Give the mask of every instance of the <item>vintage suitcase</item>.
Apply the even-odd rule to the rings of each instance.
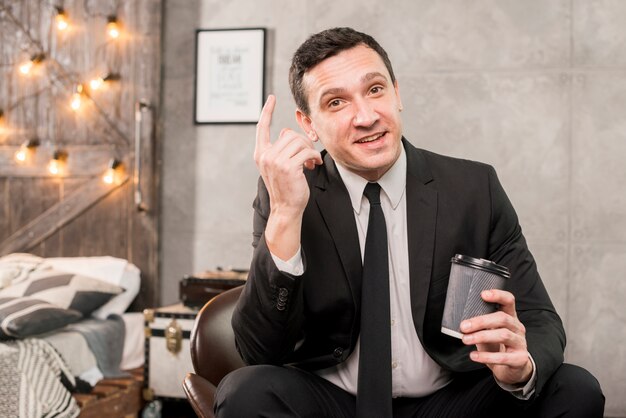
[[[191,275],[187,275],[179,282],[179,294],[181,302],[186,306],[196,308],[200,308],[211,299],[218,294],[235,287],[245,284],[248,272],[247,270],[218,270],[216,271],[207,271],[200,273]]]
[[[144,309],[145,337],[145,355],[143,396],[147,402],[155,399],[172,400],[180,400],[187,399],[181,385],[187,373],[193,372],[193,366],[191,360],[189,338],[198,310],[179,304],[153,309]]]
[[[145,336],[144,399],[149,402],[154,399],[173,400],[182,400],[186,398],[182,388],[182,383],[186,374],[193,371],[193,366],[191,361],[189,337],[199,310],[207,301],[227,290],[244,284],[247,276],[247,271],[239,270],[230,270],[226,271],[218,270],[205,272],[186,276],[181,280],[179,290],[182,303],[164,307],[144,310]]]

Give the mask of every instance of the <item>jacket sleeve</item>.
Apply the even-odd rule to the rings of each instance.
[[[270,210],[269,196],[262,179],[259,177],[257,197],[254,202],[253,241],[254,253],[247,282],[233,314],[232,323],[237,348],[245,363],[250,364],[285,364],[301,336],[301,332],[303,321],[302,276],[298,277],[279,271],[274,262],[265,241],[264,232]],[[303,252],[303,261],[306,271],[306,260]]]
[[[546,382],[563,361],[563,353],[565,345],[565,333],[560,319],[549,297],[540,277],[533,257],[528,248],[513,207],[502,187],[493,168],[489,166],[489,178],[491,201],[491,227],[489,245],[490,259],[509,268],[511,276],[506,285],[506,289],[515,295],[518,318],[525,325],[528,350],[536,363],[537,371],[537,380],[534,394],[539,394]]]

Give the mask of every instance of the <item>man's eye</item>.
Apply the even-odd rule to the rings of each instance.
[[[340,105],[341,104],[340,100],[336,99],[329,101],[329,107],[336,107]]]
[[[376,86],[374,87],[369,91],[374,94],[378,93],[382,91],[382,87],[380,86]]]

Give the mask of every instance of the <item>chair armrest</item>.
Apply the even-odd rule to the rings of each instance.
[[[193,373],[188,373],[183,382],[183,389],[193,409],[200,418],[214,418],[213,406],[216,388],[212,383],[200,376]]]

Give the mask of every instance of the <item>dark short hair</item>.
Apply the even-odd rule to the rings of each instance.
[[[382,59],[391,77],[392,84],[396,82],[391,63],[386,52],[374,38],[368,35],[347,27],[341,27],[325,30],[311,36],[298,48],[293,57],[289,73],[289,82],[292,94],[299,109],[308,115],[310,111],[308,103],[308,98],[303,83],[303,79],[306,72],[326,59],[359,45],[364,45],[375,51]]]

